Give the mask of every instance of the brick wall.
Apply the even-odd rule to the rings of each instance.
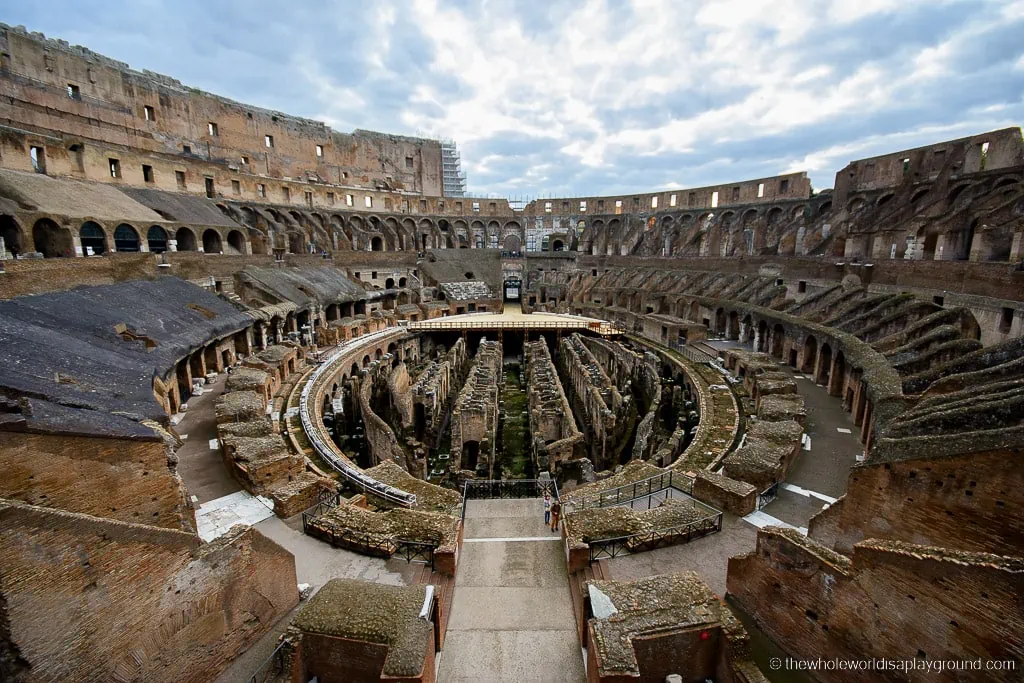
[[[867,463],[856,466],[851,471],[836,535],[836,549],[848,554],[856,542],[866,538],[885,538],[915,543],[1008,555],[1019,555],[1024,545],[1024,472],[1021,466],[1021,451],[1013,450],[970,454],[946,458],[924,458],[888,463]]]
[[[828,658],[861,659],[876,657],[904,660],[1017,659],[1016,673],[981,672],[960,680],[1018,680],[1024,653],[1024,618],[1019,606],[1022,567],[991,555],[943,554],[937,549],[869,541],[855,548],[852,563],[792,531],[771,527],[759,531],[756,551],[729,560],[728,590],[735,602],[775,641],[784,644],[789,655],[803,659]],[[820,681],[909,680],[900,672],[819,671]],[[911,680],[957,681],[955,671],[914,676]]]
[[[31,680],[94,681],[209,681],[298,602],[294,556],[253,529],[240,530],[204,545],[192,534],[2,501],[0,507],[0,579],[10,627],[10,644],[31,667]]]
[[[122,521],[180,530],[195,529],[194,511],[187,501],[182,483],[168,459],[168,450],[163,442],[23,433],[0,432],[0,497],[40,506],[87,514]]]

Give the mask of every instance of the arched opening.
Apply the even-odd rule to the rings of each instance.
[[[767,323],[763,320],[758,323],[757,328],[756,342],[755,346],[757,351],[767,351],[768,347],[767,330]]]
[[[181,227],[175,232],[176,245],[177,251],[197,251],[197,243],[195,235],[192,230],[186,227]]]
[[[776,324],[772,330],[771,339],[771,354],[775,357],[781,359],[783,356],[783,349],[785,336],[784,329],[781,324]]]
[[[552,251],[559,252],[564,250],[564,245],[563,240],[557,239],[552,242],[551,247]]]
[[[353,377],[359,376],[358,375],[360,371],[359,365],[357,363],[353,362],[353,363],[350,370],[350,375]]]
[[[139,236],[135,229],[130,225],[126,224],[120,224],[115,228],[114,237],[115,252],[136,252],[140,251],[140,243]]]
[[[163,253],[167,251],[168,245],[168,240],[166,231],[161,226],[153,225],[147,230],[147,244],[148,248],[151,253]]]
[[[302,234],[297,231],[291,231],[287,233],[288,243],[288,252],[294,254],[301,254],[305,252],[305,241]]]
[[[395,279],[390,277],[386,279],[385,284],[385,289],[393,289],[395,286]]]
[[[405,277],[400,277],[398,281],[398,286],[401,288],[405,288],[407,285],[407,278]]]
[[[815,378],[815,382],[826,387],[829,386],[832,358],[831,346],[827,343],[823,343],[820,350],[820,356],[817,371]]]
[[[739,318],[737,312],[733,311],[729,315],[727,331],[727,338],[731,340],[739,340]]]
[[[384,243],[383,239],[379,236],[374,236],[371,241],[371,251],[384,251]]]
[[[464,441],[462,445],[462,469],[474,471],[477,469],[479,462],[479,456],[480,446],[479,441]]]
[[[45,258],[63,257],[71,256],[73,251],[73,242],[69,231],[57,225],[53,220],[43,218],[37,221],[33,228],[33,235],[34,251],[42,253]],[[5,244],[8,237],[4,234]]]
[[[237,230],[231,230],[228,235],[228,244],[231,249],[239,254],[245,254],[245,239],[241,232]]]
[[[882,206],[889,202],[889,201],[893,199],[894,195],[893,193],[888,193],[881,196],[876,202],[876,206]]]
[[[852,396],[843,396],[843,388],[845,376],[845,357],[841,349],[836,355],[834,366],[831,371],[829,383],[827,387],[828,393],[833,396],[840,396],[843,400],[844,408],[850,409],[852,402]]]
[[[19,226],[12,216],[4,215],[0,217],[0,235],[3,239],[3,248],[0,252],[7,251],[14,257],[24,252],[22,249],[21,231]]]
[[[364,355],[363,359],[362,360],[362,365],[363,369],[368,367],[370,363],[370,359],[369,355]]]
[[[514,253],[521,251],[521,241],[517,235],[513,234],[510,234],[505,237],[503,247],[505,251]]]
[[[203,249],[205,253],[221,253],[222,249],[221,236],[216,230],[208,229],[202,234],[203,244]]]
[[[426,430],[426,425],[425,404],[418,402],[413,405],[414,411],[414,435],[417,440],[421,440],[424,438]]]
[[[804,345],[802,363],[800,368],[801,372],[808,373],[813,372],[815,366],[815,362],[817,354],[817,342],[815,336],[808,335],[805,340]]]
[[[107,251],[106,235],[102,228],[96,222],[88,221],[82,224],[80,231],[80,241],[84,255],[98,255]]]

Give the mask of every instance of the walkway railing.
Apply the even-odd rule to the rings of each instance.
[[[313,448],[321,458],[359,490],[383,499],[390,503],[408,508],[416,503],[415,495],[374,479],[366,474],[341,455],[339,450],[327,434],[321,419],[314,423],[310,403],[310,396],[323,378],[334,373],[337,362],[347,354],[364,345],[381,340],[398,332],[405,333],[403,328],[389,328],[384,330],[361,336],[342,345],[332,353],[326,361],[313,371],[301,394],[299,409],[302,426]],[[319,411],[319,405],[313,408]]]
[[[559,496],[557,484],[554,480],[522,479],[509,479],[505,480],[466,480],[463,489],[463,503],[462,516],[465,520],[467,501],[475,499],[505,499],[540,498],[547,494],[557,500]]]
[[[341,494],[339,493],[322,499],[302,513],[303,532],[337,547],[341,547],[372,556],[388,558],[396,555],[410,563],[414,562],[426,564],[434,569],[434,553],[437,547],[436,543],[424,542],[393,538],[346,528],[337,531],[317,524],[317,519],[341,504]]]
[[[610,507],[624,504],[643,497],[652,495],[670,488],[675,488],[688,494],[692,493],[692,480],[681,473],[670,471],[646,479],[603,491],[593,496],[589,496],[579,500],[569,500],[564,503],[564,509],[567,514],[590,508]]]
[[[287,643],[283,640],[277,646],[273,652],[257,669],[249,679],[249,683],[267,683],[271,681],[275,681],[280,674],[284,673],[285,667],[285,656],[287,652]]]
[[[498,330],[573,329],[588,330],[604,335],[620,335],[626,333],[626,329],[620,325],[605,322],[599,323],[569,320],[563,322],[547,320],[534,322],[514,320],[489,320],[489,313],[471,318],[454,321],[443,318],[437,318],[409,323],[408,330],[413,331],[475,330],[477,329]]]
[[[686,542],[721,531],[723,512],[716,513],[684,525],[620,537],[589,541],[590,557],[591,562],[601,559],[612,558],[625,554],[646,551]]]
[[[777,498],[779,487],[779,483],[776,483],[759,493],[757,503],[757,509],[760,510]]]

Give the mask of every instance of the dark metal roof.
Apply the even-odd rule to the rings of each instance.
[[[34,397],[66,406],[119,414],[132,419],[165,419],[165,415],[153,396],[153,377],[166,375],[179,360],[211,340],[244,329],[253,319],[218,297],[181,279],[167,276],[154,281],[141,280],[17,298],[0,302],[0,392],[10,395]]]

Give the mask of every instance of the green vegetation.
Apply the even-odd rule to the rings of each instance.
[[[526,391],[520,382],[519,365],[508,363],[505,367],[505,382],[502,394],[504,405],[502,413],[501,466],[503,478],[528,478],[533,468],[530,450],[528,446],[528,429],[526,412],[528,403]]]

